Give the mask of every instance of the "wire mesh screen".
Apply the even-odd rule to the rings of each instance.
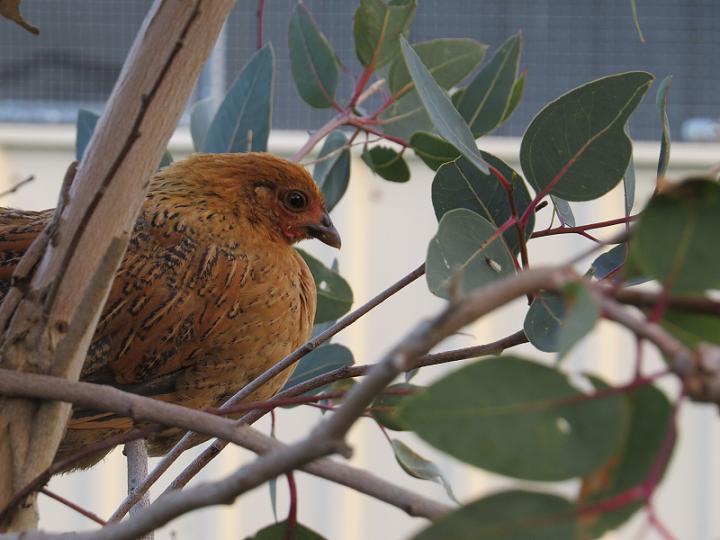
[[[720,82],[720,70],[714,68],[720,44],[720,2],[709,0],[678,2],[671,0],[638,0],[641,23],[647,42],[640,42],[632,20],[629,0],[578,1],[572,0],[420,0],[411,40],[419,41],[440,37],[472,37],[491,45],[490,53],[511,34],[521,30],[526,41],[520,67],[527,70],[526,94],[522,104],[498,134],[521,135],[530,120],[545,103],[577,85],[603,75],[634,69],[648,70],[660,79],[670,74],[675,75],[670,95],[670,122],[677,135],[682,122],[692,117],[720,117],[715,92]],[[120,2],[28,0],[23,4],[27,18],[43,29],[37,38],[5,22],[0,33],[0,120],[73,120],[79,104],[102,102],[107,96],[151,0],[127,0]],[[266,0],[265,38],[275,46],[277,66],[273,127],[287,129],[312,129],[318,127],[331,112],[311,109],[299,99],[290,74],[287,41],[288,20],[296,0]],[[352,39],[352,15],[357,3],[349,0],[305,0],[343,62],[356,74],[359,70]],[[230,83],[255,49],[256,36],[255,2],[239,2],[226,27],[224,79]],[[631,128],[635,139],[656,139],[659,132],[658,114],[651,94],[633,117]],[[352,86],[351,76],[342,76],[337,95],[347,96]],[[216,93],[223,89],[205,89],[199,94]]]

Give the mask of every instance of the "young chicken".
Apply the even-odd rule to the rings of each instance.
[[[302,167],[266,153],[230,154],[197,154],[169,166],[155,175],[108,297],[82,369],[81,380],[109,385],[192,408],[214,407],[307,340],[311,334],[316,306],[316,290],[310,270],[291,244],[311,236],[339,249],[341,240],[324,207],[323,198],[311,176]],[[0,299],[7,292],[12,272],[23,253],[52,216],[52,211],[26,212],[0,208]],[[55,460],[63,459],[90,444],[135,427],[131,419],[99,411],[75,409]],[[149,442],[150,455],[162,455],[183,433],[170,428]],[[277,392],[291,374],[290,368],[256,391],[249,400],[265,400]],[[103,456],[98,456],[83,465],[91,465]]]

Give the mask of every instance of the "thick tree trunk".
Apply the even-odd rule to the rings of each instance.
[[[12,289],[0,308],[0,326],[5,332],[0,345],[0,366],[77,379],[99,315],[152,174],[186,104],[202,65],[210,52],[224,22],[234,4],[234,0],[156,0],[137,36],[87,152],[64,202],[58,207],[54,233],[41,236],[50,244],[21,287]],[[70,409],[67,404],[0,398],[0,509],[4,508],[13,494],[50,465],[63,433]],[[25,502],[4,524],[0,524],[0,530],[22,530],[37,527],[37,515],[34,499]],[[41,254],[43,246],[39,242],[33,251]]]

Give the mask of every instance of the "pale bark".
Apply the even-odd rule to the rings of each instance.
[[[120,260],[152,174],[186,104],[202,65],[210,52],[225,20],[234,4],[233,0],[156,0],[138,34],[74,181],[57,212],[56,227],[52,235],[41,236],[50,243],[27,283],[7,296],[0,310],[0,323],[5,331],[0,348],[0,365],[7,368],[50,374],[76,380],[79,375],[94,328],[117,266]],[[20,488],[51,464],[71,408],[65,403],[0,398],[0,509]],[[29,500],[3,527],[15,530],[34,528],[38,522],[34,500]]]

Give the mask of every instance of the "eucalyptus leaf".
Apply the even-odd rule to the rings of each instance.
[[[558,496],[537,492],[513,490],[496,493],[473,502],[438,520],[415,536],[414,540],[578,540],[574,506],[567,500]]]
[[[195,152],[200,152],[204,149],[204,144],[208,131],[220,105],[220,101],[215,98],[209,97],[198,101],[192,106],[190,114],[190,129]]]
[[[299,253],[307,264],[313,276],[317,290],[317,308],[314,323],[320,323],[337,319],[349,311],[353,301],[353,295],[352,290],[344,278],[337,272],[327,267],[321,262],[303,250],[297,249]]]
[[[458,106],[458,110],[469,126],[474,137],[479,137],[491,131],[501,123],[510,104],[515,88],[522,42],[521,34],[517,34],[506,40],[495,53],[489,62],[478,73],[468,85]]]
[[[332,106],[338,81],[338,60],[327,39],[318,27],[308,10],[302,3],[297,3],[289,22],[288,43],[291,71],[300,96],[310,105],[317,108],[326,108]]]
[[[658,163],[657,174],[658,181],[664,177],[669,163],[671,142],[669,118],[667,114],[668,104],[668,95],[672,80],[672,76],[668,76],[663,79],[659,85],[656,98],[656,102],[659,112],[662,129],[661,140],[660,154]]]
[[[686,181],[663,192],[652,199],[642,213],[635,227],[628,260],[637,271],[660,282],[669,293],[691,293],[720,288],[720,251],[716,248],[717,232],[720,228],[720,185],[713,181],[696,179]]]
[[[254,536],[246,537],[245,540],[285,540],[289,538],[288,533],[288,521],[283,521],[266,527],[257,532]],[[301,524],[295,523],[291,539],[296,540],[326,540],[323,536]]]
[[[431,169],[436,170],[442,165],[455,160],[462,154],[452,145],[443,139],[431,133],[419,131],[411,135],[410,144],[417,156]]]
[[[522,99],[524,92],[526,77],[526,72],[524,72],[514,81],[509,101],[500,123],[504,123],[512,114],[516,109]]]
[[[352,352],[346,346],[339,344],[331,343],[317,348],[301,359],[290,377],[282,389],[285,390],[303,383],[313,378],[330,372],[342,367],[350,366],[354,364],[354,360]],[[312,391],[310,395],[316,394],[324,390],[321,387]]]
[[[508,193],[494,174],[484,174],[465,158],[461,157],[453,161],[445,164],[438,169],[432,184],[432,199],[436,216],[439,220],[448,211],[459,208],[465,208],[480,215],[496,227],[500,226],[513,216]],[[491,166],[502,174],[512,187],[513,199],[518,216],[524,212],[531,202],[531,198],[522,177],[502,160],[486,152],[482,152],[483,159]],[[512,227],[502,235],[513,254],[517,254],[520,249],[517,227]],[[529,239],[534,226],[534,216],[531,216],[525,229],[525,238]]]
[[[339,131],[335,131],[326,138],[320,151],[317,162],[313,170],[313,177],[323,193],[326,208],[329,212],[336,206],[346,192],[350,177],[350,153],[349,148],[341,149],[347,145],[348,139],[346,135]]]
[[[390,148],[381,146],[376,146],[369,149],[364,150],[361,157],[371,170],[385,179],[394,182],[407,182],[410,178],[410,171],[408,166],[401,154]]]
[[[665,330],[689,347],[694,348],[701,343],[709,343],[720,346],[720,317],[710,314],[686,312],[675,309],[669,309],[664,313],[661,323]]]
[[[426,277],[429,288],[432,293],[443,298],[450,298],[456,294],[464,294],[515,273],[514,260],[505,242],[493,224],[476,213],[460,207],[444,214],[439,223],[438,231],[429,244],[426,265],[427,270]]]
[[[387,4],[381,0],[361,0],[360,4],[355,13],[353,23],[353,31],[357,56],[363,66],[376,69],[380,68],[392,60],[399,52],[399,38],[408,33],[416,8],[416,0],[395,0]]]
[[[550,197],[557,215],[560,221],[564,226],[573,227],[577,224],[570,204],[565,200],[552,195]]]
[[[628,72],[602,78],[578,87],[545,106],[532,121],[521,141],[520,160],[527,179],[537,192],[548,192],[569,201],[585,201],[595,199],[610,191],[623,177],[627,169],[632,151],[632,145],[624,129],[629,117],[641,101],[652,82],[654,76],[645,72]]]
[[[270,128],[274,77],[274,51],[269,43],[252,56],[230,88],[211,123],[204,141],[203,152],[214,153],[260,151],[266,151]]]
[[[529,341],[539,350],[545,352],[558,352],[558,336],[566,315],[567,307],[563,296],[555,293],[543,292],[535,297],[527,313],[524,322],[524,332]]]
[[[416,85],[416,89],[426,111],[439,134],[454,146],[480,170],[487,173],[488,168],[482,157],[468,126],[450,101],[447,95],[437,84],[428,70],[415,52],[405,39],[401,37],[400,41],[403,55],[409,72]]]
[[[570,283],[563,289],[565,304],[565,316],[557,337],[558,359],[563,359],[573,347],[577,343],[593,329],[600,315],[599,306],[586,286],[581,283]]]
[[[413,44],[412,47],[440,87],[448,89],[462,81],[482,61],[488,46],[470,38],[444,38]],[[402,56],[398,56],[391,65],[388,78],[388,84],[391,93],[395,96],[399,93],[403,95],[413,90],[414,84]]]
[[[397,408],[408,395],[398,394],[388,392],[380,395],[374,400],[371,407],[373,418],[383,426],[389,429],[397,431],[404,431],[407,429],[397,418]],[[406,382],[390,385],[386,390],[400,390],[413,393],[418,391],[423,388]]]
[[[444,488],[449,498],[459,504],[451,485],[443,473],[437,465],[417,453],[400,440],[391,438],[391,442],[396,460],[401,467],[406,473],[415,478],[436,482]]]
[[[613,248],[597,257],[591,264],[591,275],[599,280],[603,279],[616,272],[624,265],[627,254],[627,247],[626,243],[615,245]]]
[[[583,478],[582,486],[578,502],[578,506],[590,506],[601,501],[609,499],[641,484],[646,478],[655,464],[666,436],[672,412],[672,405],[663,392],[652,385],[643,385],[626,393],[630,422],[626,441],[616,455],[612,457],[604,467]],[[635,502],[614,511],[591,514],[585,514],[579,522],[589,538],[599,538],[606,532],[618,527],[643,506],[643,502]],[[597,388],[606,388],[606,385],[593,381]]]
[[[80,109],[78,112],[78,116],[76,126],[76,160],[81,161],[99,119],[99,115],[91,111],[84,109]]]
[[[636,178],[635,168],[633,156],[631,152],[629,163],[623,179],[625,211],[626,216],[630,215],[635,202]],[[629,126],[626,126],[626,132],[630,139]]]
[[[495,473],[522,479],[542,481],[560,481],[588,474],[605,464],[620,448],[626,437],[629,416],[624,397],[616,394],[597,397],[586,396],[570,384],[565,374],[548,366],[512,356],[490,358],[467,365],[436,382],[425,391],[404,400],[397,417],[429,443],[463,461]]]

